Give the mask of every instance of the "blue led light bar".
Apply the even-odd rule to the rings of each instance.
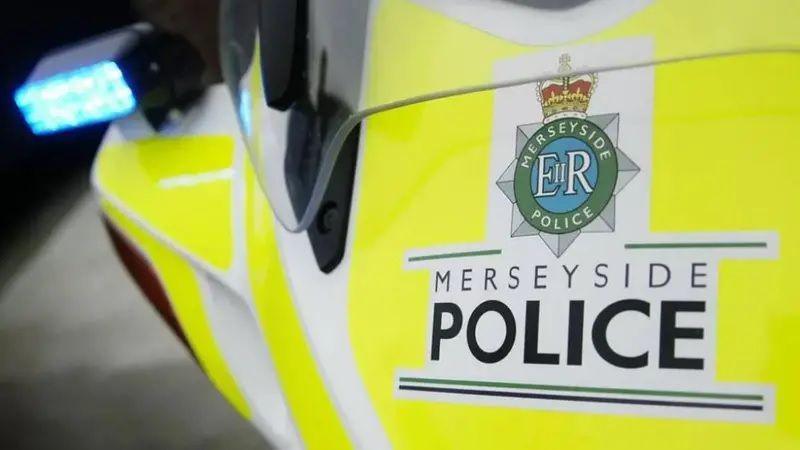
[[[137,102],[118,65],[112,61],[104,61],[66,72],[59,73],[47,78],[24,85],[15,92],[15,101],[34,134],[40,135],[54,133],[63,130],[111,120],[127,115],[135,110]]]

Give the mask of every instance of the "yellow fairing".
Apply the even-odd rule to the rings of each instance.
[[[193,351],[204,370],[214,384],[231,404],[246,418],[251,418],[251,411],[229,370],[213,336],[209,321],[203,308],[202,294],[195,272],[188,261],[153,236],[107,201],[102,201],[101,206],[103,211],[112,222],[148,259],[167,293],[171,305]]]
[[[161,137],[109,145],[100,152],[95,163],[95,180],[103,194],[124,204],[127,210],[135,212],[138,217],[176,245],[217,269],[227,269],[231,265],[233,250],[231,204],[231,187],[234,141],[229,135],[173,138]]]
[[[397,369],[424,367],[429,315],[429,273],[403,270],[404,254],[410,249],[484,241],[486,237],[487,193],[494,99],[492,92],[472,94],[381,113],[368,119],[360,170],[359,202],[356,206],[349,301],[350,332],[360,374],[394,448],[473,448],[662,449],[798,448],[800,444],[800,340],[800,313],[796,301],[800,294],[795,274],[800,273],[800,215],[794,201],[800,194],[796,173],[800,163],[800,85],[792,81],[800,71],[800,58],[792,55],[770,54],[667,65],[656,67],[650,231],[778,231],[781,253],[777,261],[725,261],[720,271],[716,374],[719,380],[774,384],[778,393],[775,424],[749,424],[549,411],[399,399],[395,397],[394,382]],[[377,10],[368,95],[392,97],[392,90],[407,91],[405,83],[445,84],[429,71],[399,70],[444,57],[453,68],[468,67],[472,61],[500,60],[537,49],[512,45],[402,0],[393,0]],[[678,25],[656,4],[590,41],[641,35],[652,36],[657,53],[666,45],[691,45],[691,34],[684,40],[658,40]],[[747,28],[747,7],[734,16],[717,2],[689,2],[687,8],[724,8],[720,15],[735,29]],[[452,70],[447,76],[467,76],[478,82],[489,82],[492,73]],[[392,35],[402,35],[420,42],[393,42]],[[413,25],[415,33],[401,33],[393,28]]]
[[[248,162],[245,172],[247,198],[246,211],[246,229],[248,253],[248,264],[258,317],[264,331],[266,341],[270,347],[282,389],[294,419],[308,449],[342,449],[353,448],[351,443],[320,375],[289,291],[282,266],[276,240],[272,213],[257,182],[252,167]]]
[[[494,63],[507,57],[536,51],[545,48],[515,44],[426,9],[410,0],[383,0],[376,3],[368,60],[367,94],[364,104],[368,106],[384,105],[395,101],[458,88],[481,86],[493,82]],[[600,32],[568,44],[609,41],[623,38],[648,36],[655,38],[655,50],[651,60],[672,60],[690,56],[728,53],[732,51],[772,48],[798,48],[800,33],[796,23],[800,8],[796,0],[769,0],[768,5],[758,0],[737,0],[734,4],[724,5],[711,1],[700,2],[692,0],[653,0],[643,10]],[[461,3],[464,10],[471,9],[473,14],[493,8],[490,1],[441,0],[456,5]],[[564,22],[564,27],[578,26],[560,18],[550,20]],[[528,73],[510,79],[523,79],[536,75]],[[551,67],[537,69],[542,73],[552,73]],[[500,29],[504,24],[496,23]]]
[[[793,276],[800,270],[800,237],[797,208],[791,202],[800,195],[795,173],[800,164],[798,121],[800,57],[774,54],[665,65],[656,68],[650,231],[776,231],[780,238],[780,258],[774,261],[725,261],[719,275],[716,369],[717,381],[763,383],[776,386],[777,403],[774,423],[752,424],[553,411],[400,399],[395,397],[396,371],[425,366],[430,301],[428,272],[403,269],[407,250],[486,240],[489,167],[495,101],[494,92],[465,95],[381,113],[367,119],[348,252],[348,325],[353,350],[362,383],[390,443],[397,449],[479,448],[660,449],[797,448],[800,441],[800,374],[798,288]],[[307,448],[349,448],[353,445],[335,404],[347,409],[347,398],[335,403],[323,379],[286,280],[304,273],[288,273],[282,263],[271,213],[247,163],[243,164],[245,255],[234,255],[233,203],[234,145],[229,137],[156,138],[107,147],[99,155],[95,174],[108,215],[147,255],[162,278],[182,326],[203,365],[219,388],[246,416],[250,412],[210,332],[192,268],[170,245],[223,272],[245,259],[256,310],[288,407]],[[406,0],[386,0],[375,11],[367,73],[367,104],[378,104],[414,91],[429,92],[443,86],[484,84],[492,80],[492,63],[541,50],[513,44],[439,15]],[[584,39],[585,43],[643,36],[651,37],[656,55],[677,53],[697,42],[691,30],[704,24],[680,22],[693,14],[671,15],[658,0],[652,6],[600,34]],[[717,3],[679,0],[669,5],[698,10],[698,18],[716,15],[731,29],[747,30],[747,16],[760,6],[752,1],[731,9]],[[443,60],[450,69],[445,73],[425,69]],[[786,0],[785,9],[796,8],[794,0]]]
[[[251,419],[251,410],[228,366],[210,327],[196,275],[188,259],[194,259],[215,269],[225,269],[231,266],[233,255],[233,178],[234,140],[226,136],[160,137],[105,146],[98,155],[94,170],[103,210],[113,222],[145,254],[164,285],[177,317],[200,363],[215,385],[240,413]],[[240,212],[244,218],[247,252],[246,266],[249,276],[254,302],[285,399],[306,447],[311,449],[352,448],[350,440],[323,382],[295,309],[280,262],[271,210],[254,178],[251,164],[245,160],[240,175],[245,178],[244,211]]]

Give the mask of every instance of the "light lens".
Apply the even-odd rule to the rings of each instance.
[[[136,100],[130,87],[126,82],[118,65],[111,61],[105,61],[93,65],[55,75],[49,78],[24,85],[15,92],[15,101],[34,134],[41,135],[115,119],[133,112],[136,108]]]

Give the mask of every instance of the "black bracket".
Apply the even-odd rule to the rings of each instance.
[[[350,132],[341,149],[318,212],[314,221],[308,229],[308,236],[318,265],[321,271],[328,273],[335,269],[342,260],[345,250],[354,183],[360,133],[360,124]]]

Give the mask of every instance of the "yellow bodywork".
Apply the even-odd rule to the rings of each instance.
[[[204,370],[218,389],[244,417],[251,418],[251,412],[228,368],[211,332],[206,313],[202,306],[201,292],[194,271],[187,260],[145,230],[133,220],[107,201],[101,201],[101,208],[113,225],[123,232],[128,239],[146,256],[159,276],[162,284],[170,299],[171,305],[193,351]]]
[[[780,238],[780,255],[776,261],[725,261],[719,275],[716,373],[718,380],[773,384],[778,394],[774,424],[750,424],[565,412],[397,399],[394,388],[397,369],[425,366],[430,284],[428,272],[404,270],[404,255],[409,249],[482,242],[486,237],[487,193],[494,92],[484,92],[429,102],[378,114],[367,120],[350,238],[351,255],[347,303],[349,336],[358,372],[389,441],[397,449],[481,448],[650,449],[696,448],[705,450],[739,448],[796,449],[800,443],[800,308],[795,300],[800,297],[800,214],[798,210],[800,149],[800,57],[790,54],[763,54],[656,66],[650,231],[776,231]],[[246,417],[250,412],[209,331],[188,256],[211,270],[225,271],[234,265],[233,179],[244,179],[245,262],[258,315],[289,409],[308,448],[347,448],[353,445],[319,368],[290,293],[275,234],[275,223],[248,161],[235,171],[234,143],[229,137],[201,136],[137,141],[102,148],[95,167],[104,212],[146,254],[161,277],[181,323],[203,367],[222,392]],[[491,81],[491,62],[539,50],[509,43],[403,0],[388,0],[376,12],[366,94],[375,104],[409,90],[409,85],[425,90],[456,83],[477,84]],[[656,1],[652,6],[586,42],[645,35],[653,37],[656,54],[693,44],[691,30],[704,24],[679,22]],[[707,17],[711,8],[732,27],[746,29],[750,1],[741,8],[727,8],[714,2],[680,1],[682,7],[698,9],[697,17]],[[403,70],[445,57],[453,71]],[[794,0],[785,1],[786,9],[797,8]],[[397,31],[413,24],[415,33]]]
[[[114,225],[146,256],[160,277],[177,317],[200,364],[220,391],[244,417],[251,418],[251,410],[216,343],[205,312],[196,273],[200,266],[222,271],[230,267],[233,250],[231,205],[233,193],[232,185],[234,140],[224,136],[195,136],[176,138],[156,138],[110,145],[103,148],[95,163],[95,181],[101,196],[101,208]],[[308,448],[349,448],[351,444],[321,379],[292,302],[280,263],[271,213],[264,197],[256,183],[250,165],[246,163],[244,176],[246,180],[246,221],[247,265],[250,276],[252,293],[264,334],[265,344],[270,347],[283,392],[295,421]],[[177,157],[191,152],[192,158]]]
[[[272,351],[282,389],[307,448],[351,448],[352,444],[320,376],[320,369],[316,364],[289,291],[275,238],[275,223],[270,209],[255,179],[255,174],[248,166],[245,175],[247,196],[246,217],[248,264],[259,320],[263,327],[267,342]]]

